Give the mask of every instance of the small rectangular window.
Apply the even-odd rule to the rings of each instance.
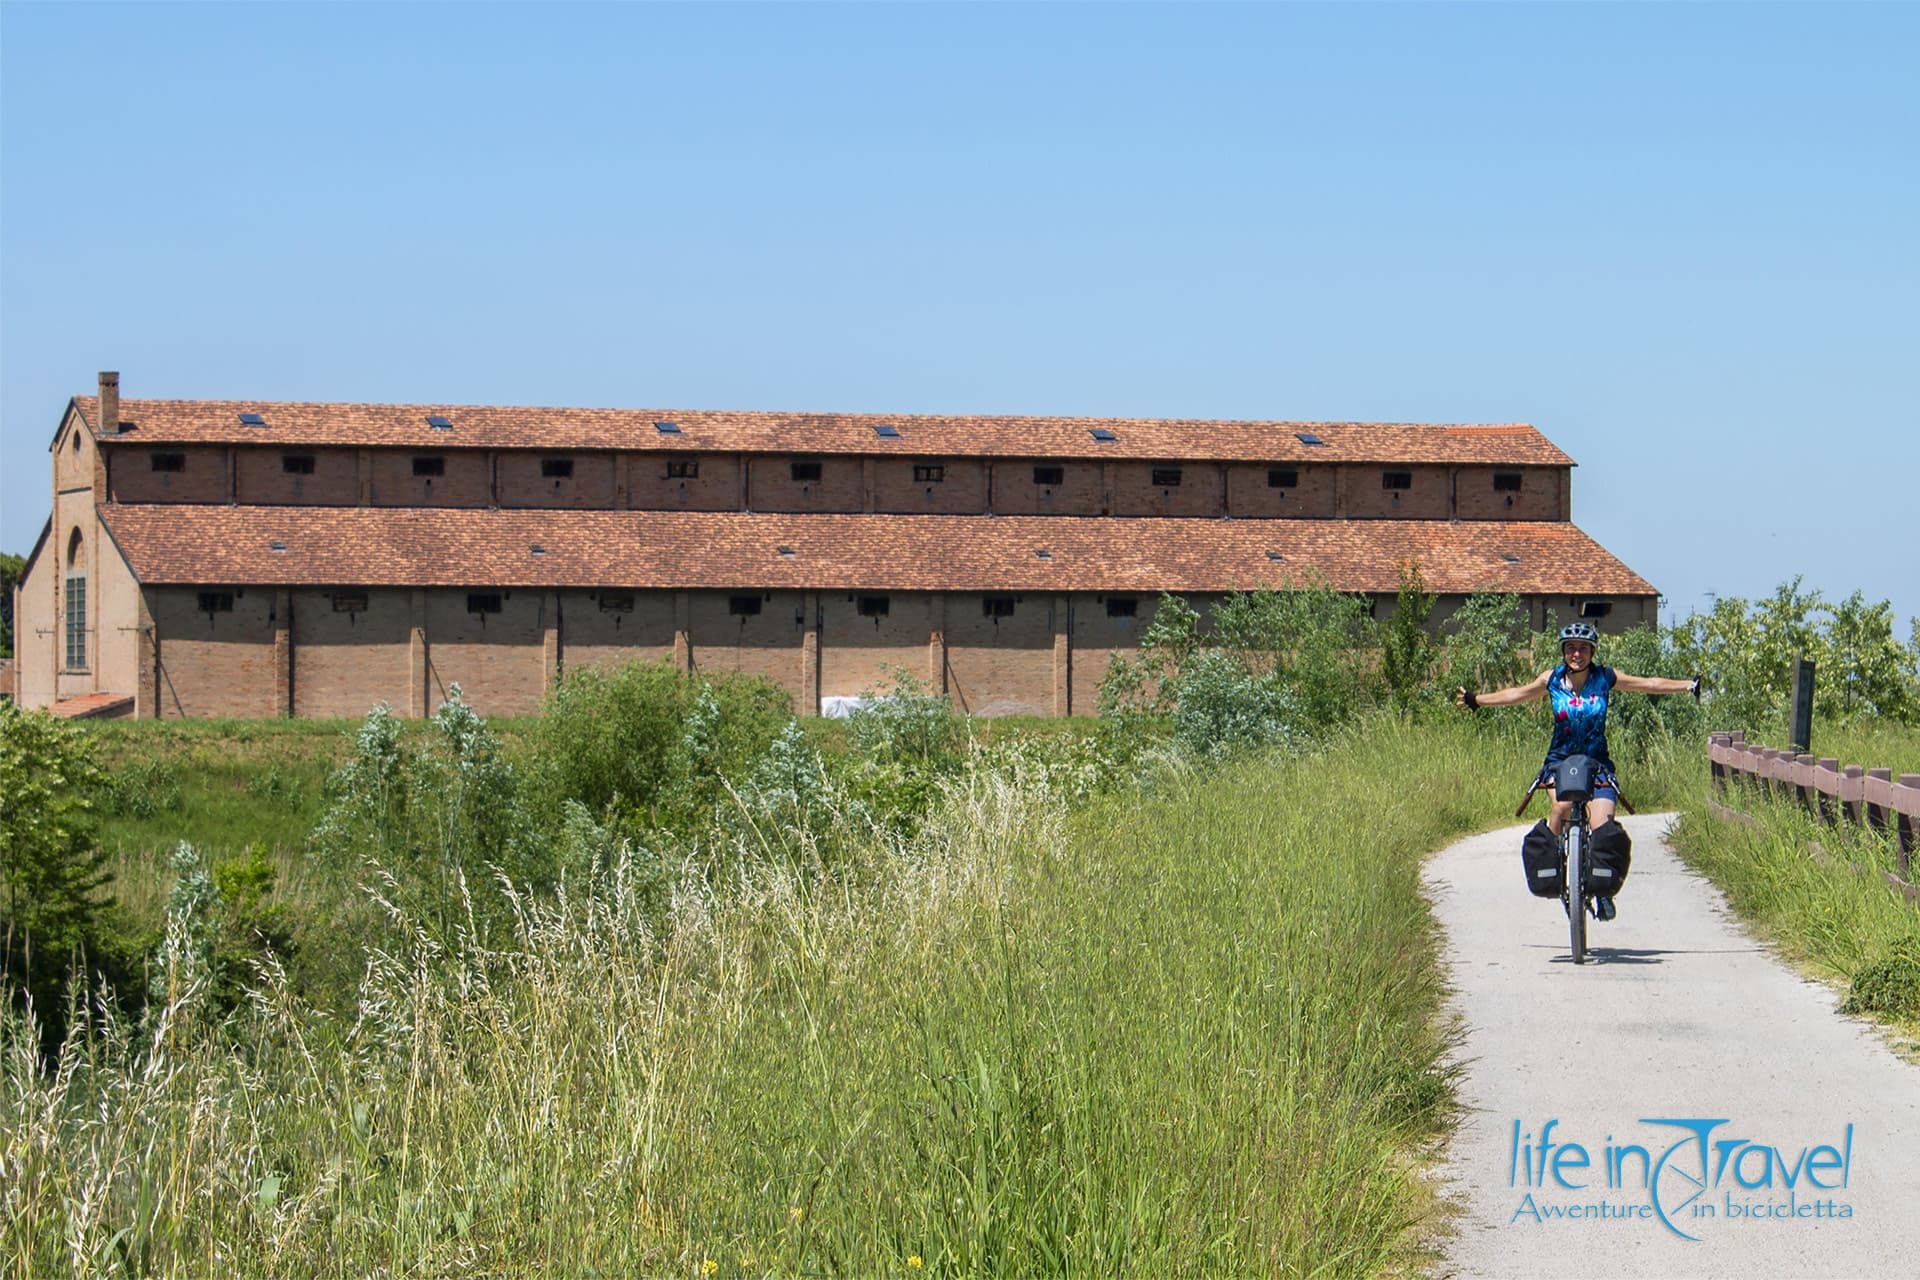
[[[1270,468],[1267,473],[1267,486],[1273,488],[1297,488],[1299,483],[1299,474],[1296,469],[1282,468]]]
[[[351,593],[342,592],[332,594],[332,611],[352,613],[366,611],[368,607],[368,596],[365,592]]]
[[[1522,474],[1517,472],[1496,472],[1493,477],[1493,487],[1495,492],[1519,492],[1522,487]]]
[[[1154,487],[1178,487],[1182,481],[1182,469],[1177,467],[1161,467],[1152,469],[1152,483]]]
[[[758,616],[762,610],[763,599],[757,595],[735,595],[730,597],[729,606],[730,615],[743,617]]]
[[[150,455],[151,461],[151,469],[156,472],[179,472],[184,470],[186,458],[183,452],[155,452]]]
[[[888,616],[890,611],[890,597],[883,595],[864,595],[857,598],[857,611],[861,617],[876,618]]]
[[[1590,600],[1582,602],[1579,615],[1583,618],[1603,618],[1609,616],[1613,608],[1613,603],[1609,601]]]
[[[1412,483],[1412,473],[1405,471],[1387,471],[1382,474],[1383,489],[1390,490],[1410,490]]]
[[[1129,618],[1137,616],[1137,599],[1130,597],[1109,597],[1106,602],[1106,613],[1109,618]]]
[[[995,619],[1013,616],[1015,609],[1015,600],[1013,596],[991,595],[983,598],[983,615]]]
[[[573,474],[574,460],[568,457],[548,457],[541,460],[541,473],[543,478],[570,478]]]
[[[234,594],[230,591],[204,591],[198,593],[198,607],[200,611],[210,614],[234,611]]]
[[[87,660],[86,629],[87,607],[87,579],[82,575],[68,577],[65,581],[66,670],[86,670]]]
[[[939,483],[944,481],[944,464],[915,464],[913,473],[915,483]]]
[[[629,613],[634,611],[636,597],[631,593],[601,593],[598,598],[598,607],[603,612]]]
[[[1057,465],[1046,465],[1033,467],[1033,480],[1036,485],[1046,487],[1060,486],[1064,482],[1064,467]]]
[[[281,461],[284,474],[309,475],[314,473],[316,462],[315,456],[310,454],[282,454]]]
[[[469,593],[467,597],[467,611],[471,614],[496,614],[502,612],[502,594],[497,592],[488,593]]]
[[[790,469],[791,478],[794,482],[807,483],[812,483],[820,481],[822,474],[822,465],[819,461],[791,462]]]
[[[444,475],[444,457],[440,455],[417,455],[412,458],[412,474],[417,477],[435,477]]]
[[[669,460],[666,465],[666,474],[668,479],[690,479],[697,478],[699,474],[699,462],[695,460]]]

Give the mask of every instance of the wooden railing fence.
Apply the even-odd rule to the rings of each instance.
[[[1894,836],[1899,879],[1911,887],[1917,829],[1920,825],[1920,774],[1903,774],[1895,781],[1889,769],[1840,764],[1838,758],[1818,758],[1747,743],[1742,732],[1710,734],[1708,752],[1715,795],[1724,797],[1733,785],[1743,785],[1799,804],[1829,826],[1850,823]]]

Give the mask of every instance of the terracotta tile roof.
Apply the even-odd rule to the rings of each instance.
[[[1180,460],[1329,461],[1569,466],[1573,461],[1530,425],[1440,425],[1393,423],[1273,422],[952,415],[846,414],[161,400],[122,400],[119,416],[135,443],[299,444],[374,447],[601,449],[947,456],[1088,457]],[[97,396],[73,401],[90,425],[98,423]],[[437,431],[426,422],[431,415],[447,418],[453,429]],[[267,426],[242,425],[241,413],[259,413]],[[677,423],[679,434],[660,433],[657,422]],[[875,434],[883,424],[897,429],[897,439]],[[1298,435],[1311,433],[1325,443],[1311,447]],[[1095,441],[1095,429],[1113,433],[1113,441]]]
[[[1393,591],[1398,561],[1417,556],[1430,589],[1460,593],[1486,588],[1532,593],[1651,595],[1655,589],[1573,525],[1553,522],[1488,522],[800,514],[140,505],[101,504],[99,514],[138,578],[145,584],[476,586],[686,588],[1207,592],[1249,587],[1318,572],[1343,591]]]
[[[58,700],[49,709],[54,715],[69,719],[100,718],[131,707],[135,700],[132,694],[96,693]]]

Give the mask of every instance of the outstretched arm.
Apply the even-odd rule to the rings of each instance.
[[[1479,707],[1513,705],[1541,699],[1545,694],[1551,671],[1544,671],[1536,678],[1527,684],[1489,692],[1475,694],[1463,688],[1457,690],[1455,702],[1472,710]]]
[[[1698,694],[1700,683],[1699,677],[1684,679],[1637,676],[1615,671],[1615,686],[1622,691],[1656,695],[1691,693]]]

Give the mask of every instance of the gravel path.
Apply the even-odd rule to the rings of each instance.
[[[1795,975],[1740,929],[1716,889],[1682,865],[1662,840],[1667,815],[1627,818],[1635,857],[1617,921],[1591,925],[1589,964],[1571,965],[1562,907],[1527,896],[1519,863],[1520,827],[1468,839],[1432,858],[1425,873],[1445,934],[1454,1010],[1461,1019],[1464,1117],[1443,1170],[1447,1195],[1460,1211],[1444,1274],[1529,1277],[1913,1277],[1920,1266],[1920,1069],[1897,1058],[1867,1025],[1838,1015],[1833,991]]]

